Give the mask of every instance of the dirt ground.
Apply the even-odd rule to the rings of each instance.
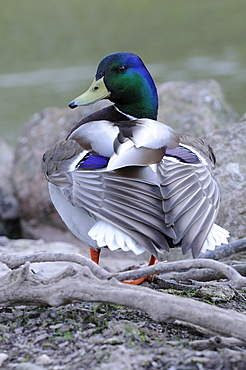
[[[199,328],[188,327],[181,323],[157,323],[141,312],[113,305],[85,303],[79,303],[56,308],[37,307],[33,308],[28,307],[4,308],[0,309],[0,360],[6,358],[3,362],[1,368],[6,369],[26,370],[33,369],[71,370],[80,369],[122,370],[163,369],[176,370],[187,369],[191,370],[214,369],[218,370],[227,369],[244,370],[246,366],[246,348],[242,346],[234,346],[222,348],[210,348],[200,349],[193,346],[192,341],[209,338],[211,334]],[[245,301],[235,298],[229,302],[223,302],[217,303],[218,306],[243,312],[245,311]]]
[[[219,342],[215,346],[207,345],[200,347],[194,342],[198,340],[205,340],[212,337],[216,334],[195,326],[189,326],[180,322],[155,322],[142,312],[114,305],[87,302],[66,305],[58,308],[50,307],[30,307],[22,306],[16,307],[0,308],[0,369],[29,370],[80,370],[148,370],[157,369],[180,370],[185,369],[246,370],[246,346],[235,344],[221,346]],[[168,289],[169,294],[180,294],[231,310],[246,313],[246,292],[232,294],[225,299],[211,299],[207,297],[198,297],[197,293],[175,291]],[[23,244],[19,240],[10,246],[5,243],[0,252],[4,253],[11,250],[15,254],[23,254]],[[25,241],[26,248],[25,253],[36,252],[35,248],[46,250],[40,242],[29,244]],[[49,264],[47,270],[36,264],[35,271],[39,268],[41,273],[47,274],[57,266]],[[158,284],[153,282],[143,284],[154,289],[163,290],[158,288]],[[6,272],[3,267],[2,273]]]

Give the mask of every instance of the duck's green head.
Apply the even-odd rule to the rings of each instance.
[[[152,78],[141,59],[135,54],[124,52],[114,53],[107,56],[101,61],[98,67],[95,78],[92,84],[86,92],[72,101],[69,105],[70,108],[74,108],[80,105],[88,105],[93,103],[102,99],[108,99],[116,104],[114,105],[124,113],[139,118],[146,118],[157,119],[158,104],[158,97],[156,87]]]

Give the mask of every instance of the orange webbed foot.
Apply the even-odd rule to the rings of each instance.
[[[149,275],[135,280],[123,281],[122,282],[122,283],[134,285],[139,285],[146,280],[152,276],[156,276],[154,275]],[[150,260],[150,261],[148,265],[149,266],[153,265],[155,264],[157,259],[152,254]],[[137,269],[136,267],[135,269]]]

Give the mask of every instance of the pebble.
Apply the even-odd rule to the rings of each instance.
[[[92,329],[88,329],[83,331],[81,335],[83,336],[81,337],[86,337],[87,338],[93,335],[95,331],[95,330],[93,327]]]
[[[34,339],[33,343],[35,344],[38,343],[38,342],[43,340],[49,338],[49,335],[47,333],[43,333],[39,335]]]
[[[42,366],[38,365],[28,362],[24,362],[26,363],[16,364],[17,365],[13,368],[16,370],[47,370]]]
[[[123,340],[116,336],[114,336],[105,340],[105,344],[115,345],[122,344],[123,344]]]
[[[0,365],[1,367],[3,363],[7,358],[8,360],[8,355],[5,353],[0,353]]]
[[[14,333],[17,335],[21,334],[23,331],[23,327],[17,327],[19,328],[14,329]]]
[[[44,354],[42,355],[41,355],[36,359],[36,363],[42,365],[48,365],[52,363],[52,360],[48,355]]]
[[[65,325],[63,323],[59,323],[57,324],[51,325],[49,326],[51,330],[52,329],[59,329]]]

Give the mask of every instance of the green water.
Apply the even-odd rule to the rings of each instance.
[[[0,136],[10,143],[14,144],[24,124],[33,113],[49,106],[65,107],[72,99],[89,86],[98,63],[107,54],[117,51],[130,51],[139,54],[148,66],[157,83],[171,80],[213,78],[220,82],[229,100],[240,115],[246,111],[245,97],[246,91],[246,0],[126,0],[122,1],[112,0],[42,0],[0,0]]]

